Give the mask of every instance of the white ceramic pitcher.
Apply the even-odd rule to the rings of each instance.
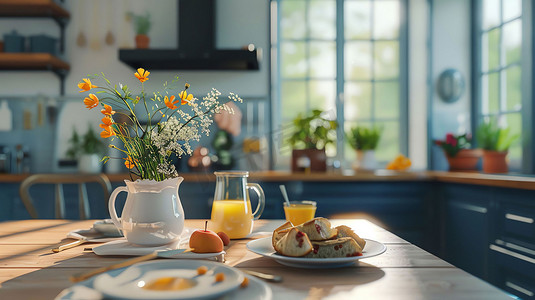
[[[151,246],[162,245],[178,240],[184,228],[184,211],[178,193],[179,184],[183,181],[183,177],[176,177],[159,182],[152,180],[137,180],[133,182],[125,179],[126,187],[118,187],[112,192],[109,202],[109,210],[111,218],[116,226],[121,230],[129,242],[134,244]],[[127,192],[128,194],[122,213],[121,218],[118,218],[115,207],[115,202],[117,195],[121,192]]]

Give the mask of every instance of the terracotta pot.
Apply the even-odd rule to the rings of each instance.
[[[445,152],[448,162],[450,171],[468,171],[477,170],[477,164],[479,160],[482,155],[482,151],[479,149],[461,149],[455,157],[449,157]]]
[[[503,151],[503,152],[484,150],[483,153],[483,172],[488,173],[508,173],[508,166],[506,158],[508,151]]]
[[[137,34],[135,38],[136,48],[142,49],[146,49],[149,47],[150,39],[147,35],[143,34]]]
[[[326,172],[327,167],[325,150],[309,149],[305,149],[303,150],[292,150],[292,172]]]

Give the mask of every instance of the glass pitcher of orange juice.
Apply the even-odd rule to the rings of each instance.
[[[216,176],[216,185],[211,217],[211,229],[216,232],[223,231],[232,239],[244,238],[252,232],[253,226],[253,221],[259,219],[263,211],[265,204],[265,196],[263,191],[259,184],[255,183],[247,183],[247,178],[250,172],[242,171],[228,171],[224,172],[213,172]],[[258,205],[255,211],[252,212],[248,189],[254,190],[258,196]]]

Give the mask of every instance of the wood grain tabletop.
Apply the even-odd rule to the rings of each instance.
[[[374,224],[366,220],[339,220],[331,220],[334,226],[344,224],[349,226],[362,237],[381,242],[387,246],[387,251],[380,256],[364,259],[350,267],[331,269],[303,269],[283,266],[269,258],[262,257],[247,250],[246,245],[251,239],[233,240],[226,250],[226,264],[241,269],[253,270],[283,276],[283,283],[268,283],[272,290],[274,299],[467,299],[510,299],[507,294],[487,283],[461,270]],[[64,289],[72,285],[68,278],[74,274],[119,262],[128,258],[123,256],[102,257],[83,249],[99,244],[86,244],[57,253],[52,253],[51,249],[60,244],[72,240],[65,238],[68,232],[75,229],[89,229],[94,221],[40,220],[23,220],[0,223],[0,299],[52,299]],[[282,224],[283,220],[255,220],[255,237],[269,236],[272,230]],[[205,220],[186,220],[186,227],[191,228],[202,228]]]

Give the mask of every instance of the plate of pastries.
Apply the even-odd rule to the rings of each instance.
[[[386,246],[379,242],[358,236],[349,226],[341,225],[334,228],[328,219],[319,217],[295,226],[288,221],[273,231],[272,237],[260,238],[247,243],[247,249],[257,254],[271,258],[284,265],[303,268],[332,268],[349,266],[361,259],[380,255],[386,251]]]

